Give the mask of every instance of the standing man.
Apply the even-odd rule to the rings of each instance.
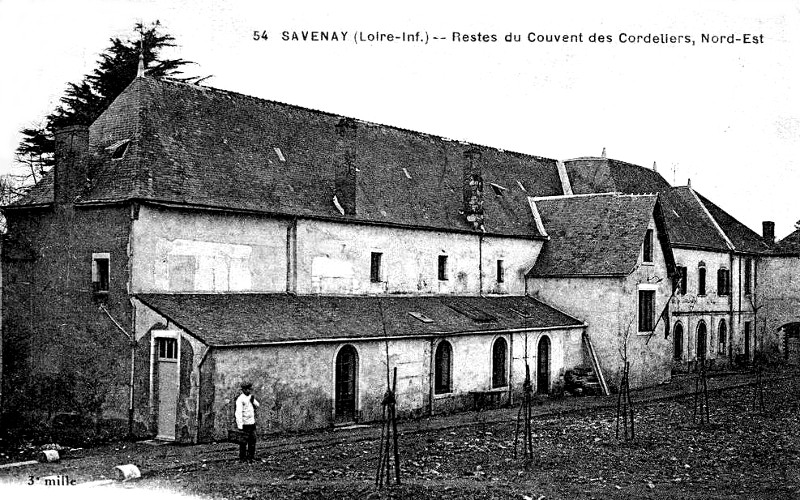
[[[255,409],[260,406],[259,402],[251,395],[252,387],[252,383],[244,381],[241,385],[242,394],[239,395],[236,401],[235,415],[237,427],[246,434],[246,442],[240,442],[239,461],[253,461],[255,457],[256,434],[255,415]]]

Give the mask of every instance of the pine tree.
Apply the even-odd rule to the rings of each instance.
[[[53,113],[49,114],[41,126],[22,129],[23,138],[15,154],[19,173],[13,176],[15,184],[28,186],[36,183],[53,164],[54,141],[53,132],[56,128],[78,124],[90,125],[136,77],[140,53],[142,53],[148,76],[157,77],[169,77],[177,80],[200,82],[199,77],[183,77],[182,67],[193,62],[182,59],[162,59],[159,54],[163,48],[175,46],[173,36],[161,32],[161,22],[157,21],[148,26],[138,23],[133,27],[137,37],[125,41],[115,38],[110,39],[111,45],[101,54],[96,68],[78,83],[69,83],[60,103]]]

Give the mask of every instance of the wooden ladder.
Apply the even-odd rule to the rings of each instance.
[[[602,393],[605,396],[609,395],[610,393],[598,359],[589,336],[584,331],[582,337],[589,352],[592,364],[593,370],[599,382]]]

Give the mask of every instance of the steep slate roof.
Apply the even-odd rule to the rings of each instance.
[[[760,236],[704,197],[687,186],[673,187],[656,171],[632,164],[606,158],[587,157],[566,161],[565,165],[575,194],[617,192],[634,194],[643,193],[659,193],[665,221],[671,244],[677,247],[698,248],[726,252],[730,249],[720,230],[725,234],[737,251],[757,253],[767,251],[769,247]]]
[[[760,235],[743,224],[719,207],[700,194],[696,193],[700,200],[723,231],[733,244],[738,251],[757,253],[768,251],[770,247],[763,239]]]
[[[143,294],[136,298],[210,346],[258,344],[304,340],[319,340],[348,338],[361,339],[392,337],[431,336],[461,333],[560,327],[582,327],[582,322],[530,297],[509,296],[490,298],[469,296],[416,297],[299,296],[284,294]],[[434,321],[427,323],[412,316],[408,312],[421,313]]]
[[[550,238],[545,244],[529,276],[537,277],[560,276],[626,276],[632,272],[637,262],[644,239],[646,229],[656,207],[657,195],[623,195],[616,193],[569,196],[532,199],[541,216],[543,224]]]
[[[439,229],[473,230],[462,213],[464,152],[475,147],[480,151],[485,189],[485,228],[488,233],[533,237],[539,236],[526,197],[563,194],[555,160],[498,150],[391,127],[356,120],[357,215],[343,217],[332,202],[335,191],[334,157],[337,138],[335,128],[340,116],[202,86],[145,77],[136,79],[90,127],[90,146],[97,157],[91,173],[91,188],[82,195],[83,202],[106,202],[135,199],[199,206],[218,207],[291,215],[398,224]],[[49,174],[18,205],[52,203],[52,180]],[[131,140],[123,158],[113,160],[107,148],[121,140]],[[490,186],[491,182],[505,188],[500,197]]]
[[[799,228],[775,244],[772,249],[772,253],[776,254],[791,255],[800,255],[800,229]]]

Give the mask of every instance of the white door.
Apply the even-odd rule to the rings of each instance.
[[[158,377],[158,424],[157,439],[168,440],[175,440],[175,435],[177,400],[179,383],[178,362],[178,350],[177,339],[171,338],[157,338],[155,343]]]

